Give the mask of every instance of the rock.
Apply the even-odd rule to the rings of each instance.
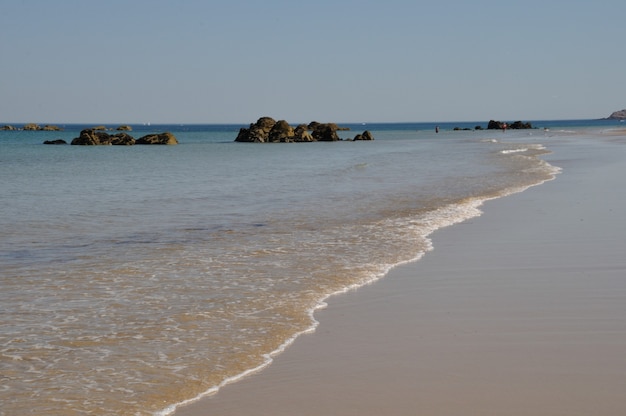
[[[174,145],[179,143],[176,138],[172,133],[168,132],[163,132],[165,133],[147,135],[137,139],[135,143],[139,145],[145,144],[166,145]]]
[[[295,128],[294,133],[294,141],[297,142],[311,142],[315,141],[315,140],[311,134],[309,133],[307,125],[303,124],[300,124]]]
[[[110,145],[112,141],[111,137],[107,133],[99,131],[92,129],[85,129],[80,132],[79,137],[72,140],[71,145]]]
[[[278,120],[274,125],[270,131],[268,135],[268,141],[274,143],[280,143],[278,142],[286,143],[293,142],[293,138],[295,135],[293,128],[284,120]]]
[[[605,119],[609,120],[625,120],[626,118],[626,109],[622,110],[613,112],[610,116]]]
[[[499,121],[490,120],[488,124],[487,129],[502,129],[503,127],[503,123]]]
[[[14,126],[10,125],[5,125],[1,127],[0,130],[14,131],[17,130]]]
[[[250,124],[250,128],[241,128],[235,142],[248,142],[263,143],[268,142],[270,132],[276,123],[276,121],[270,117],[260,117],[256,123]]]
[[[23,130],[33,131],[41,129],[40,128],[40,126],[34,123],[29,123],[25,125],[24,124]]]
[[[111,145],[133,145],[137,142],[136,141],[133,137],[126,133],[119,133],[109,136],[111,141]]]
[[[284,120],[279,120],[274,124],[269,132],[268,137],[268,142],[293,142],[295,134],[294,129]]]
[[[303,142],[326,141],[337,141],[341,140],[337,134],[337,130],[349,130],[349,128],[343,128],[334,123],[321,123],[313,121],[307,125],[303,124],[298,125],[295,129],[289,125],[288,121],[282,120],[276,121],[270,117],[260,117],[256,123],[251,123],[248,128],[241,128],[235,140],[237,142],[252,142],[256,143],[277,142]],[[366,137],[359,140],[374,140],[369,131]]]
[[[86,129],[81,132],[79,137],[72,140],[71,145],[124,145],[128,146],[136,144],[156,144],[169,145],[178,144],[176,137],[172,134],[168,132],[148,135],[136,140],[133,137],[126,133],[122,132],[110,135],[105,132],[92,129]]]
[[[97,126],[93,127],[92,126],[92,130],[99,130],[103,131],[106,130],[106,126],[102,125]]]
[[[37,124],[33,123],[29,123],[25,125],[24,124],[23,130],[32,131],[61,131],[62,129],[57,126],[53,125],[46,125],[42,127]]]
[[[333,123],[328,123],[320,124],[318,123],[313,131],[312,135],[315,140],[320,141],[339,141],[340,139],[336,132],[338,127]]]
[[[251,127],[249,128],[240,128],[239,132],[235,140],[235,142],[251,142],[250,137],[251,137],[250,133]]]
[[[273,118],[265,116],[258,119],[255,125],[258,128],[269,133],[269,132],[273,127],[276,123],[276,122]]]
[[[370,131],[366,130],[361,134],[357,134],[354,138],[353,140],[356,141],[370,140],[374,140],[374,138]]]
[[[255,123],[251,123],[249,128],[244,128],[240,129],[235,142],[266,143],[269,140],[270,132],[276,123],[276,120],[270,117],[262,117]]]
[[[348,131],[351,129],[348,127],[341,127],[339,126],[335,123],[320,123],[316,121],[313,121],[309,123],[308,128],[310,130],[314,130],[321,124],[325,124],[330,126],[336,130],[337,131]]]
[[[505,122],[490,120],[487,129],[502,129],[506,128],[515,129],[531,129],[533,128],[530,122],[524,123],[520,121],[516,121],[516,122],[510,124],[506,124]]]
[[[322,124],[316,121],[313,121],[309,123],[307,127],[308,129],[308,130],[312,131],[316,129],[317,126]]]
[[[43,144],[50,145],[66,145],[67,143],[65,140],[61,139],[57,139],[55,140],[47,140],[43,142]]]
[[[526,123],[519,121],[515,121],[515,122],[509,125],[508,127],[512,129],[532,129],[532,126],[530,122],[526,122]]]
[[[132,131],[132,127],[128,125],[122,125],[116,128],[117,131]]]

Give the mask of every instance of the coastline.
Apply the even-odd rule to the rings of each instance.
[[[315,312],[319,325],[315,333],[300,337],[266,369],[174,412],[178,416],[222,415],[355,414],[460,414],[615,414],[626,411],[621,399],[626,380],[626,366],[620,356],[626,345],[626,285],[621,278],[626,267],[621,253],[626,232],[618,214],[625,198],[613,190],[622,188],[626,162],[624,143],[613,143],[617,137],[596,142],[579,138],[560,138],[549,146],[554,153],[545,158],[565,170],[557,179],[517,194],[485,202],[483,215],[431,235],[435,249],[417,262],[395,268],[385,278],[359,290],[328,299],[329,307]]]

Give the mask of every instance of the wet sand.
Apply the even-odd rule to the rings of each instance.
[[[553,138],[546,144],[554,152],[545,159],[564,169],[557,179],[515,195],[485,203],[482,216],[432,234],[434,250],[417,262],[395,268],[385,279],[350,293],[329,299],[327,308],[315,313],[320,324],[315,333],[302,336],[269,367],[206,398],[179,409],[175,416],[317,415],[525,415],[626,415],[626,220],[626,141],[620,136],[598,138]]]

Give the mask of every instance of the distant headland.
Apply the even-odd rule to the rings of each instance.
[[[55,125],[41,125],[34,123],[28,123],[20,127],[16,127],[12,125],[8,125],[0,126],[0,130],[15,131],[21,130],[28,131],[61,131],[64,129]],[[132,127],[128,125],[121,125],[114,130],[123,131],[132,131]],[[113,130],[112,128],[108,128],[105,126],[101,125],[99,126],[94,126],[91,130]]]
[[[626,109],[621,110],[617,111],[616,111],[611,114],[610,116],[605,119],[608,120],[626,120]]]
[[[17,130],[34,131],[62,131],[62,128],[55,125],[47,125],[41,126],[35,123],[27,123],[21,127],[17,127],[10,125],[5,125],[0,128],[0,130],[4,130],[13,131]]]

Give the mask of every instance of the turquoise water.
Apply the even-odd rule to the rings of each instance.
[[[299,334],[315,328],[312,312],[329,296],[379,279],[394,265],[419,258],[430,249],[430,232],[479,214],[478,207],[483,200],[503,196],[553,178],[557,170],[540,159],[555,136],[584,127],[603,128],[605,121],[542,122],[548,127],[525,131],[451,131],[456,126],[472,128],[479,123],[442,123],[437,135],[433,123],[350,125],[351,131],[339,133],[346,139],[369,128],[377,139],[370,142],[280,144],[233,143],[240,126],[133,126],[135,138],[149,131],[173,131],[181,144],[174,146],[93,147],[41,145],[44,140],[62,138],[69,142],[84,126],[66,126],[63,132],[0,131],[0,190],[2,209],[0,220],[0,415],[29,414],[168,414],[176,406],[264,366]]]

